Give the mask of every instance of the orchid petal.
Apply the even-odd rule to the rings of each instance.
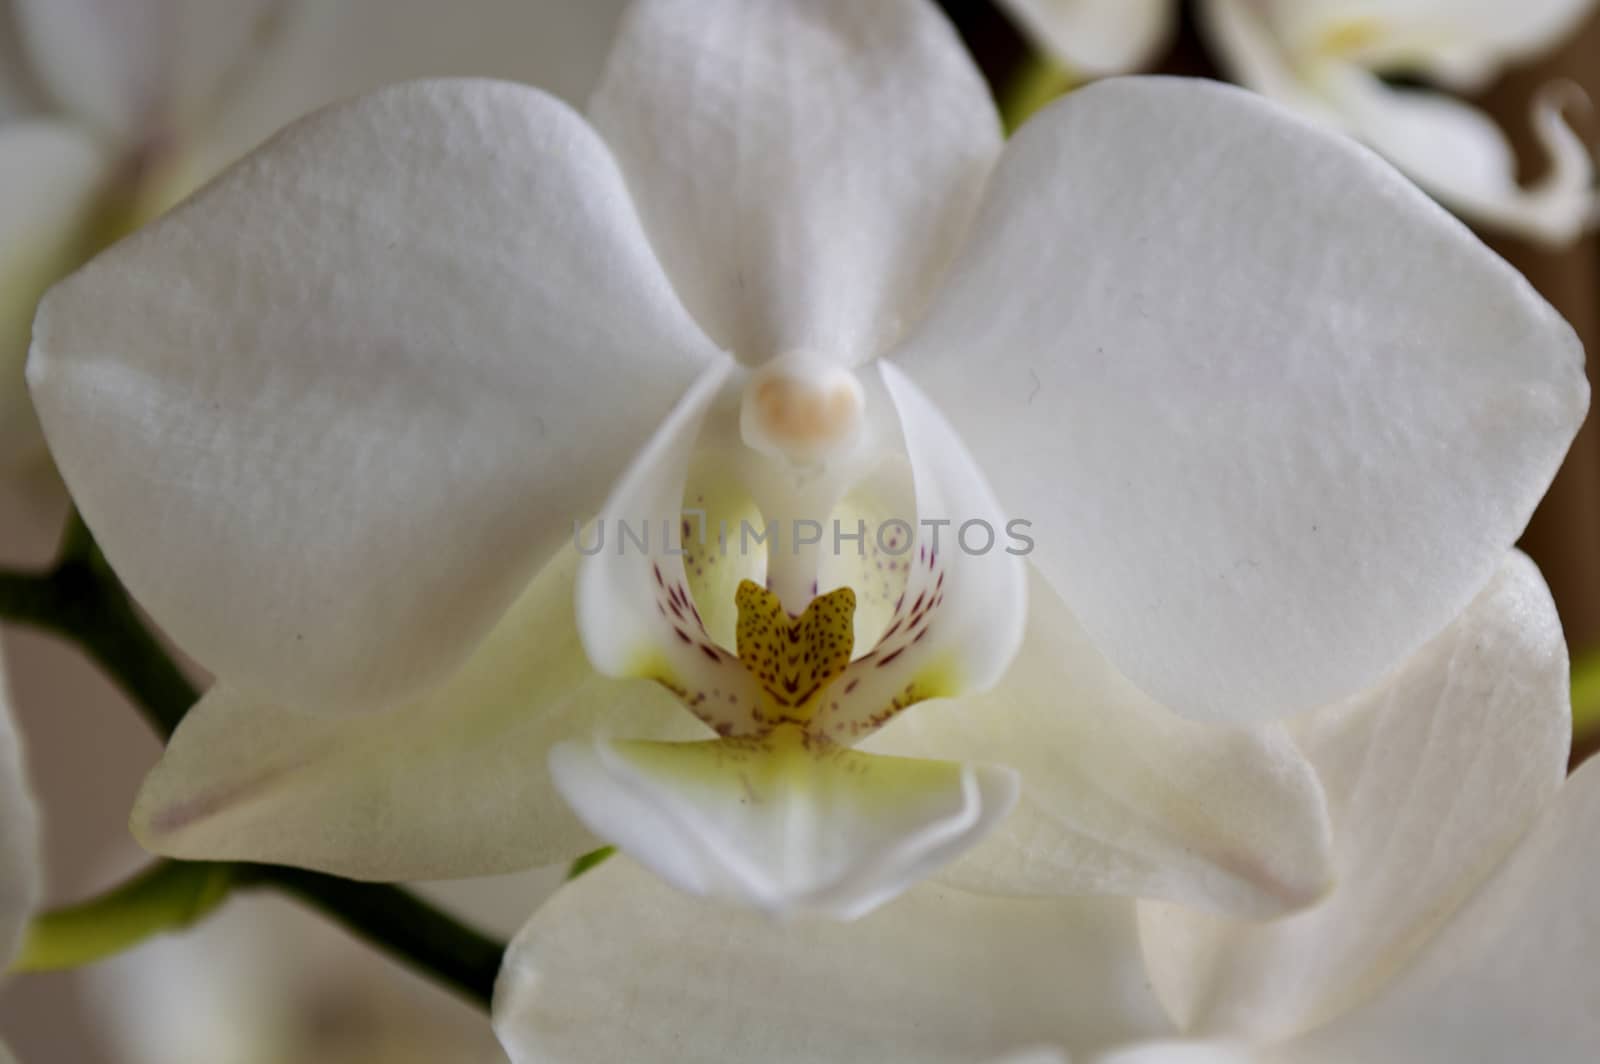
[[[1274,1040],[1306,1030],[1381,986],[1495,867],[1554,796],[1565,774],[1570,735],[1566,652],[1554,604],[1533,562],[1515,555],[1467,612],[1379,687],[1340,706],[1319,710],[1293,725],[1297,740],[1320,773],[1332,818],[1337,886],[1318,906],[1270,924],[1230,924],[1168,906],[1146,905],[1142,916],[1154,979],[1175,1017],[1188,1029]]]
[[[580,4],[553,0],[458,0],[443,8],[434,0],[322,0],[294,4],[261,44],[262,53],[211,119],[190,137],[188,165],[199,175],[211,175],[249,151],[285,124],[324,105],[372,91],[392,83],[422,78],[468,76],[517,81],[544,89],[570,102],[581,103],[594,86],[623,5],[622,0],[585,0]]]
[[[1326,703],[1368,686],[1447,624],[1488,580],[1550,481],[1588,405],[1580,345],[1570,328],[1519,274],[1373,154],[1313,128],[1256,95],[1210,82],[1126,77],[1073,92],[1027,124],[1010,143],[947,290],[895,360],[947,414],[1013,513],[1033,520],[1038,546],[1032,557],[1111,663],[1162,704],[1197,720],[1250,722]]]
[[[1264,1056],[1243,1045],[1225,1042],[1175,1041],[1145,1043],[1124,1048],[1097,1058],[1091,1064],[1264,1064]]]
[[[764,739],[724,739],[696,743],[568,742],[551,752],[551,771],[564,798],[589,828],[682,890],[784,915],[815,914],[851,921],[880,906],[961,853],[994,827],[1016,799],[1016,776],[1007,769],[862,754],[781,731]]]
[[[1308,904],[1326,890],[1332,875],[1327,811],[1314,771],[1284,734],[1274,727],[1245,730],[1198,725],[1176,717],[1141,694],[1099,655],[1057,595],[1035,577],[1024,647],[1000,686],[984,695],[920,704],[902,715],[865,745],[875,752],[922,756],[950,753],[1012,767],[1023,777],[1020,803],[991,836],[941,877],[967,890],[1028,895],[1099,893],[1168,898],[1198,907],[1264,918]]]
[[[113,4],[87,0],[14,0],[12,7],[36,74],[63,109],[110,135],[134,142],[157,140],[173,130],[186,128],[224,93],[229,81],[246,74],[254,52],[263,48],[285,16],[285,0],[121,0]]]
[[[62,472],[118,575],[182,647],[241,695],[309,710],[393,704],[450,674],[565,537],[713,352],[677,303],[650,250],[607,149],[566,106],[532,89],[494,82],[424,82],[395,87],[303,120],[184,206],[103,255],[44,299],[29,372],[36,404]]]
[[[495,874],[571,859],[600,844],[565,808],[544,766],[552,744],[609,728],[648,738],[692,738],[704,732],[665,692],[651,685],[610,680],[596,675],[585,660],[570,616],[576,558],[569,549],[552,562],[454,677],[425,697],[386,712],[334,718],[301,714],[216,687],[188,714],[138,796],[133,815],[133,832],[148,849],[177,858],[279,862],[367,880],[420,879]]]
[[[742,0],[643,0],[627,14],[590,113],[630,178],[647,229],[682,299],[714,340],[750,364],[799,350],[844,364],[859,364],[878,353],[919,313],[966,227],[1000,143],[1000,123],[982,78],[946,19],[922,0],[835,0],[807,5],[746,3]]]
[[[27,923],[42,894],[43,855],[41,850],[40,823],[33,793],[28,781],[22,748],[11,710],[3,654],[0,654],[0,970],[8,966],[20,947]]]
[[[913,1059],[921,1064],[966,1064],[1042,1044],[1087,1051],[1167,1029],[1139,968],[1125,901],[1112,899],[1028,902],[982,898],[924,885],[855,923],[777,922],[687,896],[656,881],[624,858],[616,858],[565,887],[535,915],[508,952],[494,999],[495,1028],[515,1063],[690,1059],[711,1064],[781,1059],[796,1064],[844,1064]]]
[[[1391,88],[1374,75],[1351,67],[1329,73],[1325,87],[1354,133],[1445,204],[1475,222],[1557,245],[1573,241],[1600,216],[1600,199],[1595,190],[1595,166],[1589,150],[1563,118],[1558,90],[1546,90],[1533,105],[1533,127],[1550,159],[1550,170],[1535,184],[1524,188],[1517,181],[1517,160],[1505,135],[1493,121],[1478,109],[1437,92]]]
[[[0,245],[5,251],[0,277],[0,476],[11,476],[44,457],[44,444],[22,377],[36,304],[47,288],[75,265],[92,218],[95,200],[110,176],[110,162],[102,148],[82,130],[63,122],[21,121],[0,126]]]
[[[1131,71],[1150,61],[1176,30],[1176,4],[1171,0],[1004,0],[1002,5],[1020,24],[1022,29],[1042,48],[1069,66],[1072,71],[1093,77]]]
[[[851,745],[907,707],[928,698],[954,697],[991,688],[1004,672],[1022,641],[1027,599],[1026,569],[1006,518],[983,475],[945,418],[896,367],[881,363],[883,381],[899,417],[912,475],[917,528],[903,528],[901,565],[909,566],[906,582],[887,625],[870,652],[850,663],[838,683],[839,695],[824,708],[818,722],[827,735]]]
[[[1594,825],[1600,821],[1600,764],[1587,763],[1573,775],[1535,828],[1492,877],[1429,943],[1417,962],[1389,983],[1374,1000],[1285,1048],[1284,1056],[1299,1064],[1342,1064],[1355,1060],[1401,1060],[1418,1064],[1492,1064],[1534,1056],[1543,1064],[1589,1064],[1600,1041],[1600,1011],[1594,1009],[1593,961],[1600,944],[1600,912],[1594,904],[1594,884],[1600,876],[1600,852],[1593,844]]]

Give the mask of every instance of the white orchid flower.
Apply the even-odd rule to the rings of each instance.
[[[41,848],[40,823],[33,792],[27,778],[22,749],[13,719],[3,656],[0,652],[0,972],[7,970],[21,947],[28,921],[39,902],[42,891],[43,858]],[[12,1064],[13,1057],[0,1039],[0,1064]]]
[[[1199,0],[1200,24],[1228,76],[1374,148],[1447,206],[1476,223],[1551,244],[1569,243],[1600,217],[1592,154],[1563,119],[1562,108],[1582,95],[1570,86],[1552,85],[1534,104],[1534,128],[1549,158],[1549,171],[1530,187],[1519,185],[1516,158],[1503,132],[1482,111],[1443,92],[1388,84],[1384,76],[1420,77],[1452,90],[1480,90],[1508,64],[1534,57],[1554,47],[1596,9],[1592,0]],[[1177,14],[1172,0],[1003,0],[1035,45],[1083,77],[1138,69],[1170,33]]]
[[[391,89],[302,121],[161,222],[111,250],[45,298],[29,374],[54,455],[113,566],[164,628],[220,679],[178,730],[133,813],[144,845],[175,856],[270,860],[381,880],[487,874],[548,863],[611,840],[678,886],[775,911],[860,915],[989,835],[993,843],[952,873],[996,891],[1124,891],[1259,917],[1307,905],[1329,884],[1327,814],[1314,770],[1270,719],[1366,688],[1451,620],[1497,568],[1553,474],[1588,402],[1574,334],[1522,278],[1388,166],[1253,95],[1213,83],[1125,79],[1073,94],[1004,146],[985,86],[947,22],[929,3],[644,2],[631,9],[587,121],[540,91],[489,82],[435,81]],[[661,541],[690,511],[780,522],[781,544],[762,553]],[[907,522],[918,541],[794,550],[791,519]],[[963,548],[959,524],[1031,520],[1032,554]],[[613,530],[604,550],[583,558],[562,543],[595,514]],[[649,519],[650,549],[620,541],[615,523]]]
[[[0,0],[0,476],[15,498],[7,509],[51,498],[44,445],[21,378],[35,306],[43,291],[105,242],[176,201],[288,121],[327,103],[395,81],[431,75],[480,75],[522,79],[574,97],[588,91],[621,4],[616,0],[567,5],[531,0],[471,0],[446,6],[423,0]]]
[[[496,1027],[513,1061],[569,1064],[627,1059],[691,1059],[705,1062],[1066,1061],[1108,1064],[1347,1064],[1351,1062],[1588,1064],[1600,1046],[1591,975],[1600,935],[1592,894],[1600,856],[1589,841],[1600,818],[1600,766],[1589,765],[1563,783],[1570,737],[1566,653],[1552,600],[1531,561],[1514,555],[1463,616],[1374,689],[1292,722],[1293,741],[1316,767],[1333,815],[1337,885],[1319,905],[1273,922],[1222,919],[1167,903],[1098,899],[1054,901],[986,898],[925,884],[849,927],[783,926],[720,910],[666,889],[620,857],[564,888],[534,917],[508,953],[495,1000]]]
[[[276,894],[237,892],[223,908],[192,929],[156,937],[79,972],[96,1045],[120,1064],[304,1064],[503,1064],[506,1059],[481,1012],[420,977],[306,909]],[[531,909],[561,883],[563,868],[488,880],[462,880],[423,888],[436,900],[480,927],[514,931]]]
[[[1548,157],[1548,172],[1531,186],[1519,185],[1516,158],[1505,135],[1486,114],[1444,92],[1389,85],[1384,75],[1418,76],[1450,89],[1481,89],[1506,65],[1549,50],[1595,10],[1594,0],[1204,0],[1201,23],[1226,69],[1241,83],[1282,100],[1370,145],[1449,207],[1479,224],[1555,245],[1573,241],[1600,216],[1592,153],[1565,121],[1561,108],[1582,94],[1572,86],[1552,85],[1534,103],[1533,127]]]

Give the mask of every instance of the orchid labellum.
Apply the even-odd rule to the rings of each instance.
[[[1255,919],[1318,899],[1332,877],[1327,801],[1313,765],[1275,718],[1367,689],[1454,619],[1499,568],[1570,442],[1588,399],[1573,333],[1510,267],[1378,158],[1254,95],[1212,83],[1128,78],[1072,94],[1003,144],[991,98],[951,28],[930,3],[641,0],[626,18],[587,119],[537,89],[476,80],[411,83],[329,109],[290,128],[160,222],[114,248],[48,295],[38,317],[29,379],[56,459],[111,563],[152,615],[219,680],[185,721],[139,799],[133,827],[147,847],[176,856],[273,860],[383,880],[481,874],[546,863],[610,841],[681,889],[778,913],[862,916],[942,867],[955,881],[1007,893],[1127,892]],[[1034,548],[1002,537],[1019,520]]]

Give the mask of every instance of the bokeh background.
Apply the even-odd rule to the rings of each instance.
[[[4,631],[16,706],[46,818],[49,903],[62,904],[104,885],[137,860],[125,823],[139,781],[160,753],[159,743],[115,689],[70,647],[33,631]],[[1565,466],[1526,535],[1524,546],[1541,565],[1553,589],[1580,672],[1600,650],[1600,420],[1592,419],[1578,437]],[[25,1064],[120,1064],[134,1057],[110,1044],[104,1011],[90,1008],[91,978],[77,972],[12,978],[0,992],[0,1030]],[[1510,72],[1478,100],[1512,135],[1533,179],[1539,164],[1527,123],[1532,96],[1553,79],[1569,79],[1600,101],[1600,17],[1595,17],[1556,51]],[[1593,359],[1600,355],[1600,241],[1593,234],[1557,252],[1515,238],[1489,237],[1490,243],[1529,277],[1580,332]],[[1023,39],[989,0],[950,0],[945,6],[998,91],[1008,83],[1028,54]],[[526,912],[555,879],[544,878],[475,887],[486,922],[507,931],[516,911]],[[1216,75],[1190,22],[1158,68],[1169,73]],[[1600,749],[1600,713],[1590,707],[1587,682],[1580,682],[1580,729],[1574,762]],[[260,946],[247,935],[232,935],[212,943],[210,965],[218,980],[227,977],[232,962]],[[306,935],[341,939],[343,933],[310,917],[280,916]],[[339,1008],[368,1008],[331,995],[322,1022],[336,1032],[352,1018],[338,1013]],[[1600,144],[1600,123],[1593,113],[1570,115],[1586,144]],[[582,99],[584,75],[567,70],[562,88],[571,98]],[[416,985],[401,993],[443,1000],[444,993]],[[396,1049],[369,1064],[394,1064],[411,1059]],[[341,966],[366,947],[340,943]],[[446,1001],[437,1021],[447,1025],[461,1018]],[[44,551],[48,534],[36,527],[31,533]]]

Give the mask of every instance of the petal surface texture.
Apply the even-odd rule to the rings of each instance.
[[[1489,579],[1547,486],[1588,406],[1581,348],[1571,328],[1515,271],[1383,161],[1246,91],[1207,82],[1131,77],[1094,84],[1045,109],[1009,143],[946,291],[895,360],[949,416],[1012,513],[1033,520],[1037,564],[1114,666],[1163,704],[1191,718],[1240,724],[1325,704],[1368,686],[1448,623]]]
[[[308,710],[390,703],[448,675],[552,553],[711,355],[656,264],[607,149],[568,107],[535,90],[498,82],[448,81],[401,85],[306,118],[165,219],[120,244],[46,296],[36,327],[29,379],[54,455],[110,561],[139,600],[189,653],[238,692]]]
[[[1001,4],[1040,46],[1068,65],[1071,71],[1094,76],[1129,72],[1151,59],[1175,29],[1177,4],[1172,0],[1004,0]]]
[[[1489,1064],[1533,1058],[1544,1064],[1589,1064],[1600,1041],[1600,1012],[1594,1008],[1593,958],[1600,947],[1600,916],[1594,904],[1594,884],[1600,873],[1600,852],[1594,845],[1594,825],[1600,821],[1600,765],[1592,762],[1578,769],[1528,838],[1428,946],[1415,965],[1400,975],[1372,1002],[1285,1048],[1284,1057],[1296,1064],[1344,1064],[1349,1061],[1402,1061],[1420,1064]]]
[[[944,15],[922,0],[829,0],[812,4],[749,3],[744,0],[644,0],[625,16],[616,46],[589,112],[627,174],[647,229],[679,293],[712,338],[750,364],[797,350],[855,365],[878,353],[920,312],[969,221],[1001,142],[999,120],[983,80]]]
[[[712,1064],[780,1060],[788,1064],[878,1064],[885,1061],[969,1064],[1043,1044],[1088,1050],[1161,1031],[1166,1022],[1150,996],[1128,935],[1126,901],[1076,898],[1068,903],[990,899],[925,885],[855,923],[779,922],[691,897],[662,884],[623,858],[616,858],[562,889],[530,922],[508,952],[495,997],[495,1027],[515,1064],[581,1064],[633,1060],[694,1060]]]
[[[585,660],[571,618],[576,558],[570,549],[551,563],[457,674],[427,696],[383,712],[334,718],[295,712],[218,687],[188,714],[138,796],[131,823],[136,837],[152,852],[193,859],[234,859],[284,863],[362,879],[407,880],[493,874],[571,859],[601,844],[567,810],[545,768],[549,747],[560,741],[612,730],[644,739],[696,739],[706,733],[669,694],[652,683],[601,678]]]
[[[1337,886],[1317,907],[1269,924],[1229,924],[1169,907],[1146,904],[1142,917],[1154,977],[1179,1022],[1201,1033],[1277,1040],[1308,1029],[1381,988],[1518,842],[1563,783],[1570,737],[1566,650],[1550,594],[1531,560],[1516,554],[1465,615],[1374,691],[1294,723],[1292,731],[1324,781],[1332,817]]]
[[[1277,725],[1248,730],[1198,725],[1167,712],[1114,672],[1057,596],[1035,575],[1025,641],[1016,662],[995,689],[985,694],[918,704],[863,744],[874,752],[916,756],[954,756],[1011,766],[1023,777],[1019,805],[984,842],[940,877],[966,889],[1021,895],[1102,893],[1164,898],[1205,909],[1263,918],[1316,901],[1333,877],[1329,826],[1321,788],[1311,765]]]

